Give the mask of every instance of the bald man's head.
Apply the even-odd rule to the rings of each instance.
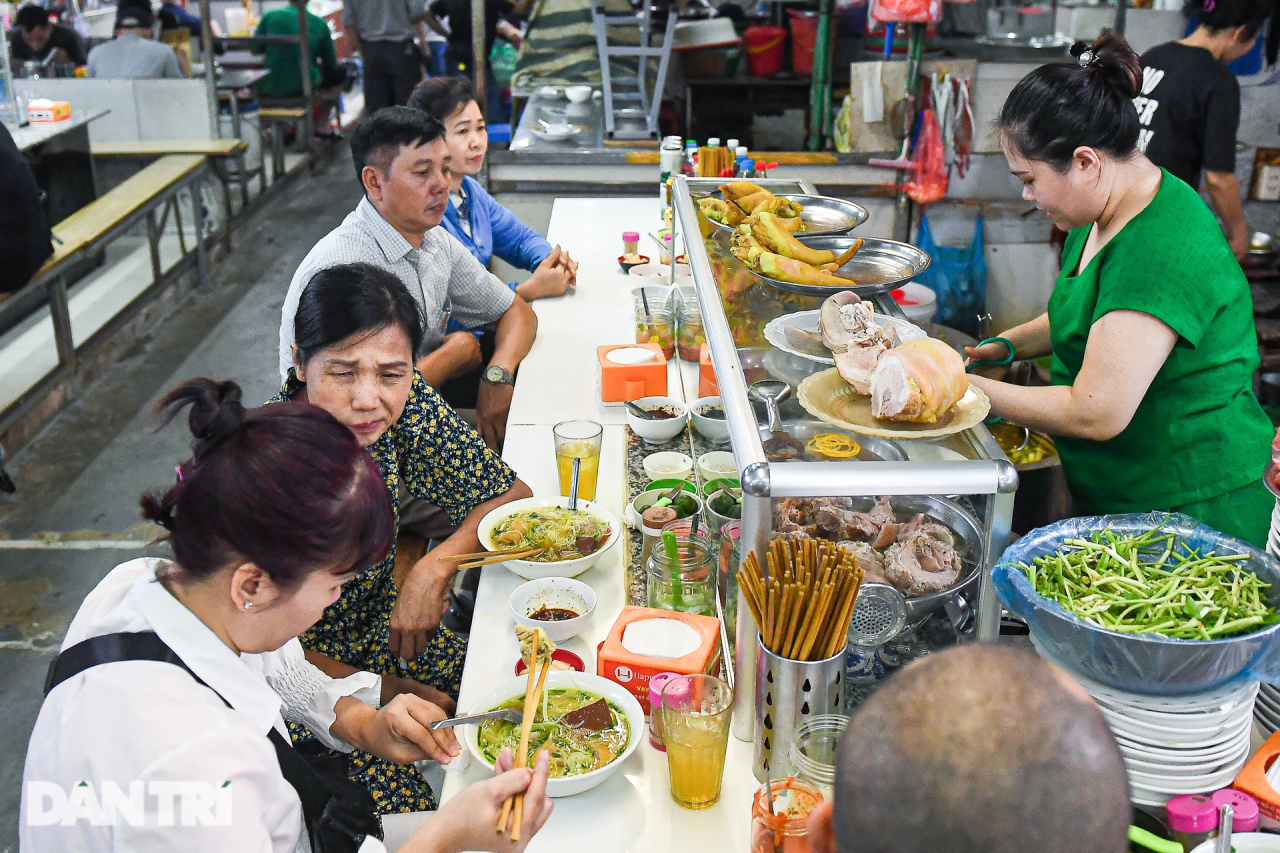
[[[834,842],[840,853],[913,853],[918,850],[964,853],[1119,853],[1126,849],[1130,815],[1126,772],[1115,739],[1093,701],[1077,684],[1029,651],[994,643],[957,647],[921,660],[897,674],[865,703],[851,721],[841,741],[833,799]]]

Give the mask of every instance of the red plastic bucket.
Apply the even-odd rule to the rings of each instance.
[[[772,75],[782,71],[784,48],[787,32],[783,27],[763,26],[751,26],[744,32],[750,75],[760,77]]]
[[[813,70],[818,18],[816,13],[803,13],[788,9],[792,41],[793,71],[799,75],[811,75]]]

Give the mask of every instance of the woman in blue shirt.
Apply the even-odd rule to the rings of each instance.
[[[486,125],[469,80],[461,77],[436,77],[418,84],[409,101],[409,106],[422,110],[443,123],[452,160],[450,200],[442,226],[457,239],[483,264],[487,265],[494,254],[512,266],[532,271],[531,277],[519,285],[511,284],[512,289],[527,302],[542,298],[562,296],[576,281],[577,265],[560,246],[553,247],[499,203],[472,177],[481,170],[488,143]]]

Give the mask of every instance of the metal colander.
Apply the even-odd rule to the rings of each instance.
[[[850,643],[863,648],[880,646],[897,636],[906,626],[906,601],[902,593],[891,585],[880,583],[864,583],[860,587],[847,636]]]

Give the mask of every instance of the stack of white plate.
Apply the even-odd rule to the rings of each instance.
[[[1280,497],[1277,497],[1277,501],[1276,506],[1273,510],[1271,526],[1266,551],[1274,556],[1280,557]],[[1268,476],[1267,481],[1268,488],[1272,489],[1269,478]],[[1268,468],[1268,475],[1270,472],[1270,468]]]
[[[1210,792],[1230,785],[1249,757],[1257,681],[1184,696],[1156,696],[1128,693],[1093,683],[1084,685],[1095,698],[1114,733],[1127,766],[1133,803],[1140,805],[1163,806],[1167,800],[1177,795]]]
[[[1211,792],[1230,785],[1251,753],[1251,735],[1259,682],[1234,683],[1200,693],[1174,696],[1138,694],[1101,684],[1073,670],[1067,670],[1093,696],[1116,737],[1128,771],[1132,802],[1137,805],[1162,806],[1174,796]],[[1042,657],[1049,657],[1039,643],[1034,643]]]
[[[1263,683],[1261,687],[1255,704],[1254,713],[1255,722],[1262,732],[1264,737],[1268,737],[1280,728],[1280,687]]]

